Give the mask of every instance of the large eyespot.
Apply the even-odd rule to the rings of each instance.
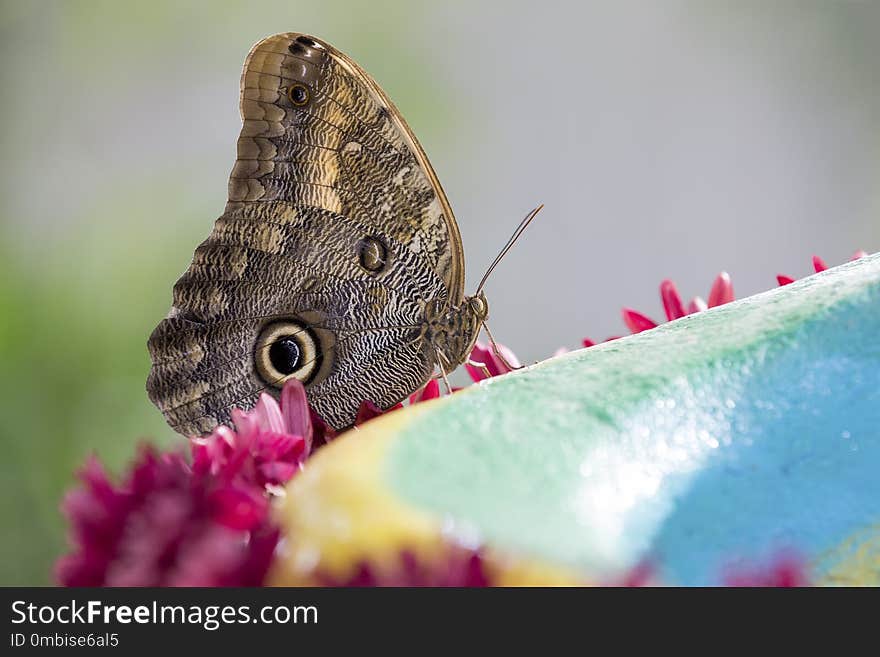
[[[255,345],[254,360],[257,373],[266,384],[280,388],[291,378],[296,378],[304,384],[310,383],[321,369],[322,355],[318,336],[311,327],[298,321],[289,320],[270,323],[262,330]]]
[[[357,242],[356,249],[361,267],[372,273],[378,273],[385,269],[388,261],[388,252],[387,248],[382,240],[376,237],[366,237]]]
[[[308,88],[302,84],[297,83],[292,85],[288,88],[287,95],[291,103],[295,106],[300,107],[306,105],[310,99],[310,93]]]

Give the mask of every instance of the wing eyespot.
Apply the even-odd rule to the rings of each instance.
[[[312,48],[321,49],[321,45],[309,37],[302,35],[296,38],[295,41],[301,44]]]
[[[305,55],[309,53],[307,47],[300,43],[294,42],[288,48],[289,52],[294,55]]]
[[[302,84],[297,83],[289,86],[287,93],[288,98],[294,106],[301,107],[307,104],[310,100],[310,93],[308,87]]]
[[[312,382],[321,369],[322,359],[320,340],[312,328],[294,319],[270,323],[262,330],[257,340],[254,351],[254,361],[256,372],[266,384],[280,389],[290,378],[296,378],[306,385]]]

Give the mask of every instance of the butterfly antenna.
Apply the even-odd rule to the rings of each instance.
[[[501,251],[491,264],[482,278],[478,286],[474,295],[479,295],[487,280],[495,268],[515,243],[527,227],[545,205],[541,204],[526,215]]]

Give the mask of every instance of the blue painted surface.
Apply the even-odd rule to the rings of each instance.
[[[880,520],[880,339],[880,296],[874,294],[870,300],[840,304],[834,312],[809,320],[795,330],[784,348],[770,352],[732,399],[734,406],[728,413],[729,431],[720,441],[730,440],[692,478],[671,512],[662,523],[650,549],[665,570],[667,580],[692,585],[717,583],[719,570],[736,556],[766,560],[768,552],[791,547],[805,555],[814,555],[837,544],[856,531]]]
[[[574,567],[593,580],[612,577],[649,556],[661,569],[663,581],[691,585],[719,583],[723,567],[739,557],[764,560],[777,549],[794,548],[810,560],[838,546],[857,531],[880,523],[880,253],[781,288],[700,313],[634,336],[570,354],[485,383],[478,390],[457,395],[412,421],[390,453],[387,468],[389,483],[408,502],[443,515],[446,527],[509,551]]]

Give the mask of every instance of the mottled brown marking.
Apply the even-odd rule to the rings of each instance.
[[[338,429],[351,424],[362,399],[388,408],[425,383],[438,365],[449,371],[467,357],[486,313],[476,313],[463,295],[464,266],[460,235],[452,211],[422,148],[396,108],[374,80],[346,55],[314,37],[287,32],[264,39],[252,48],[242,71],[240,106],[242,127],[229,183],[228,204],[207,240],[197,248],[192,264],[175,286],[172,310],[153,332],[149,344],[153,365],[146,388],[173,428],[188,435],[208,431],[219,422],[228,422],[232,407],[252,407],[263,390],[278,395],[278,388],[255,368],[254,349],[267,326],[275,322],[296,322],[308,328],[320,366],[309,371],[308,398],[317,412]],[[308,91],[305,99],[296,89]]]

